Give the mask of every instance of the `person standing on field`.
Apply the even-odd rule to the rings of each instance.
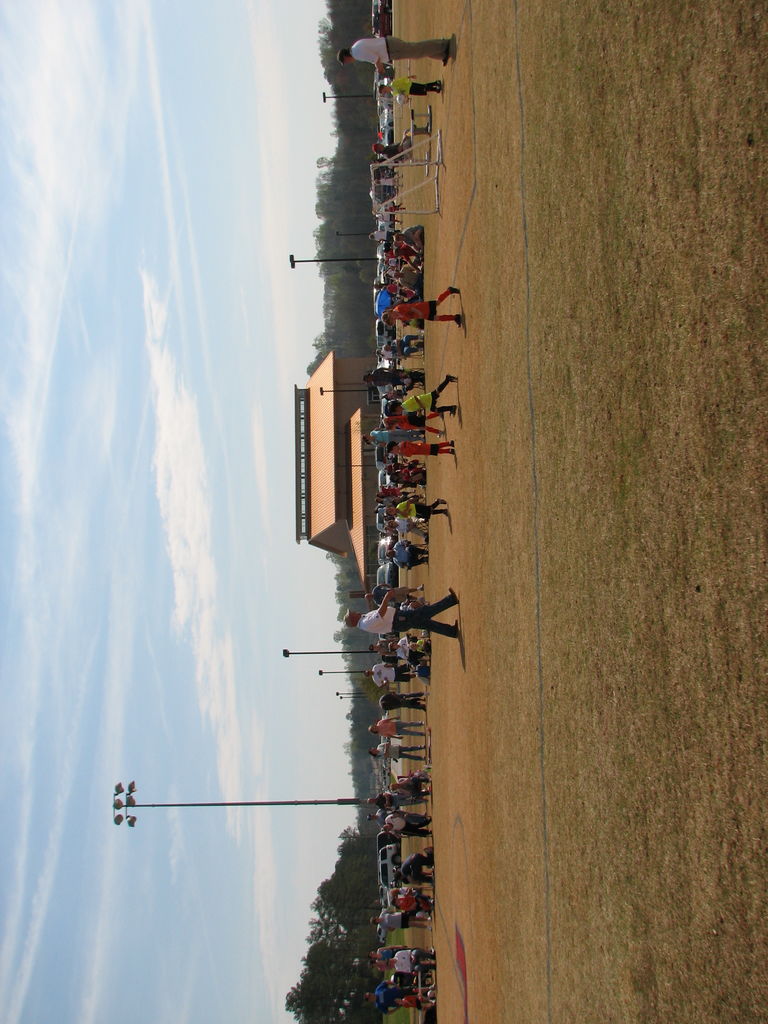
[[[443,38],[408,42],[393,36],[369,37],[357,40],[348,48],[339,49],[337,59],[342,66],[357,61],[372,63],[381,74],[384,70],[384,64],[391,64],[393,60],[427,58],[441,61],[445,66],[450,58],[451,39]]]
[[[443,321],[452,321],[459,327],[463,327],[463,319],[461,314],[438,314],[437,309],[450,295],[457,295],[461,293],[458,288],[451,286],[441,293],[436,300],[424,300],[403,302],[390,306],[382,312],[381,319],[388,326],[395,326],[397,320],[406,323],[412,320]]]

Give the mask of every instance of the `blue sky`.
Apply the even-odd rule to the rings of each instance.
[[[293,500],[293,385],[303,383],[313,338],[322,330],[322,293],[313,266],[289,270],[288,255],[313,256],[315,160],[334,151],[315,40],[324,5],[310,0],[10,0],[0,8],[2,247],[2,517],[0,793],[4,824],[0,856],[0,1018],[4,1023],[282,1020],[284,992],[297,980],[315,887],[332,870],[338,833],[353,818],[347,810],[143,811],[134,830],[113,827],[109,805],[113,782],[135,778],[146,802],[349,796],[345,710],[316,669],[337,667],[332,659],[282,658],[281,649],[326,649],[337,626],[330,567],[322,553],[295,544]]]

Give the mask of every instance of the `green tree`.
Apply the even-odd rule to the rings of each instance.
[[[316,214],[320,223],[315,232],[316,256],[374,256],[375,248],[365,237],[336,236],[336,232],[374,230],[370,201],[370,147],[377,134],[376,109],[372,88],[372,66],[357,63],[341,68],[336,59],[338,49],[371,32],[369,3],[365,0],[328,0],[328,17],[319,22],[318,45],[331,95],[370,93],[371,99],[332,100],[336,149],[333,156],[318,161]],[[372,350],[372,292],[375,264],[370,262],[320,263],[319,268],[324,281],[324,332],[314,340],[315,355],[307,370],[310,374],[331,350],[343,355],[364,355]]]
[[[322,883],[312,907],[315,916],[310,921],[309,944],[299,980],[287,994],[285,1006],[302,1024],[324,1024],[328,1021],[370,1021],[370,1009],[362,1000],[363,993],[371,990],[376,979],[367,961],[367,954],[371,946],[372,931],[369,918],[377,901],[372,836],[357,829],[348,829],[342,834],[334,874]]]

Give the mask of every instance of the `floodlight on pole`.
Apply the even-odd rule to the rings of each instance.
[[[352,98],[373,98],[371,93],[359,94],[327,94],[323,91],[322,95],[324,104],[330,99],[334,100]]]
[[[332,674],[338,674],[353,675],[358,674],[363,675],[367,674],[365,670],[318,670],[318,675],[322,676]]]
[[[284,658],[288,658],[292,656],[303,655],[330,655],[361,654],[368,654],[376,651],[374,644],[365,649],[345,650],[346,649],[317,651],[291,651],[284,648],[282,653]]]
[[[379,261],[377,256],[344,257],[305,259],[296,259],[293,254],[289,254],[289,261],[291,269],[295,269],[297,264],[302,263],[316,263],[339,262],[352,262]]]
[[[241,801],[195,802],[151,803],[138,803],[134,795],[136,788],[135,782],[131,782],[127,789],[119,781],[114,788],[112,799],[113,823],[118,826],[124,822],[130,827],[135,827],[137,819],[135,813],[126,813],[135,809],[164,808],[227,808],[244,807],[313,806],[326,805],[347,806],[360,805],[365,802],[355,797],[337,798],[280,800]]]

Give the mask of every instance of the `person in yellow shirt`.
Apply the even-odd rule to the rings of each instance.
[[[448,374],[440,384],[431,392],[414,394],[402,400],[392,400],[387,405],[386,412],[387,416],[398,416],[406,413],[412,425],[426,418],[431,418],[430,413],[455,415],[457,411],[457,405],[437,405],[438,399],[449,383],[458,383],[458,377]]]
[[[442,89],[442,82],[438,80],[425,83],[421,83],[414,80],[414,76],[400,76],[393,79],[390,86],[382,85],[379,88],[379,92],[383,94],[394,94],[395,96],[404,95],[424,96],[431,92],[437,93],[441,93]]]
[[[411,500],[405,500],[394,506],[389,506],[387,511],[394,509],[396,514],[405,519],[412,519],[419,518],[427,521],[435,514],[449,515],[447,508],[442,508],[437,506],[446,506],[447,502],[443,499],[439,498],[429,504]]]

